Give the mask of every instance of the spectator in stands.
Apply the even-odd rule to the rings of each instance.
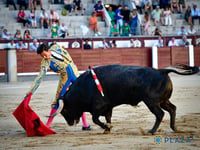
[[[54,22],[58,23],[58,26],[60,26],[60,19],[58,13],[51,9],[50,12],[50,25],[51,27],[53,22]]]
[[[153,9],[155,9],[157,8],[155,7],[160,5],[160,0],[152,0],[152,5]]]
[[[122,16],[125,16],[123,18],[123,22],[127,22],[129,25],[130,21],[130,9],[129,11],[127,4],[126,6],[125,4],[124,9],[123,8],[121,14],[122,12]]]
[[[88,43],[89,41],[90,40],[86,39],[84,45],[83,44],[84,49],[89,50],[87,49],[92,49],[90,44]]]
[[[24,33],[23,39],[25,40],[32,39],[32,37],[29,30],[25,30]]]
[[[180,0],[171,0],[170,5],[171,3],[171,10],[174,14],[174,8],[177,8],[177,10],[180,14],[179,1]]]
[[[41,10],[43,10],[43,7],[42,0],[34,0],[34,8],[36,11],[37,3],[39,2]]]
[[[144,33],[148,35],[149,33],[149,28],[151,24],[150,23],[150,17],[148,12],[145,12],[143,19],[144,27]]]
[[[122,36],[131,36],[131,30],[129,24],[126,22],[125,21],[122,27]]]
[[[192,10],[191,9],[192,19],[192,23],[194,26],[194,19],[198,19],[199,21],[199,25],[200,23],[200,10],[198,9],[196,4],[194,4]]]
[[[84,13],[84,10],[83,5],[81,1],[82,0],[74,0],[73,3],[74,8],[76,15],[78,15],[77,12],[77,10],[81,10],[82,14],[81,15],[85,14]]]
[[[170,9],[168,9],[170,8],[166,6],[163,12],[164,19],[164,23],[166,26],[169,25],[171,26],[172,24],[172,13]]]
[[[159,36],[157,41],[152,45],[158,47],[163,47],[164,46],[163,41],[161,36]]]
[[[136,47],[135,41],[132,37],[130,40],[130,44],[129,42],[128,47]]]
[[[156,27],[154,31],[152,32],[152,36],[162,36],[162,33],[160,29],[158,28],[160,27]]]
[[[197,35],[197,31],[195,30],[193,25],[192,24],[188,30],[188,35]]]
[[[110,40],[110,44],[111,46],[109,47],[113,48],[116,48],[117,47],[116,40],[112,40],[111,42]]]
[[[31,8],[30,13],[28,17],[28,23],[30,24],[32,28],[36,28],[37,27],[36,16],[35,11],[36,10],[32,9]]]
[[[10,40],[11,36],[11,33],[6,30],[8,29],[3,29],[3,31],[1,37],[2,40]]]
[[[23,38],[23,37],[20,30],[17,30],[14,36],[15,39],[18,40],[22,40]]]
[[[116,17],[115,15],[116,19],[117,27],[119,30],[121,34],[121,28],[123,25],[123,20],[124,16],[122,16],[121,9],[122,11],[122,6],[120,5],[119,4],[118,9],[117,7],[115,14],[116,12]]]
[[[172,38],[168,43],[168,47],[179,46],[177,42],[173,36]]]
[[[32,44],[30,44],[30,51],[37,51],[38,45],[39,45],[37,41],[37,39],[34,39]]]
[[[145,12],[151,12],[153,10],[152,1],[150,0],[144,0],[144,6],[145,4],[144,8]]]
[[[64,8],[69,11],[69,15],[71,16],[71,14],[73,6],[72,0],[64,0]]]
[[[23,25],[24,27],[28,24],[27,23],[26,15],[23,9],[20,9],[18,13],[18,17],[17,21],[24,24]]]
[[[53,38],[58,38],[58,36],[59,32],[58,34],[59,29],[56,23],[57,22],[53,22],[51,28],[51,35],[50,33],[52,39]]]
[[[189,41],[188,41],[186,36],[184,36],[186,35],[182,36],[182,38],[179,43],[179,46],[185,46],[185,47],[189,46]]]
[[[143,0],[132,0],[132,1],[134,4],[136,8],[133,8],[139,10],[139,13],[142,14],[143,13],[142,10],[144,8],[144,4]]]
[[[183,6],[185,5],[184,0],[179,0],[179,9],[182,14],[183,11]]]
[[[164,24],[163,17],[163,13],[162,8],[161,10],[159,6],[157,6],[156,9],[153,10],[151,16],[152,14],[153,22],[154,20],[154,25],[157,26],[158,22],[161,22],[162,26]]]
[[[112,27],[116,22],[115,17],[115,13],[112,9],[112,7],[109,7],[108,12],[109,15],[111,19],[111,21]]]
[[[7,44],[6,48],[8,49],[15,48],[16,48],[16,45],[14,39],[10,39],[12,40],[8,43]]]
[[[119,28],[118,28],[116,23],[113,27],[112,25],[110,32],[111,32],[110,36],[113,37],[119,37],[120,35]]]
[[[99,45],[99,49],[100,48],[106,49],[111,47],[109,45],[106,40],[106,39],[103,39],[102,42],[103,43]]]
[[[34,5],[33,2],[35,1],[31,0],[28,0],[28,6],[30,10],[34,9]]]
[[[140,28],[141,20],[140,16],[137,11],[137,9],[134,9],[131,13],[130,17],[131,19],[131,31],[132,35],[140,35],[141,31],[140,33]]]
[[[45,10],[44,8],[40,14],[39,18],[40,18],[41,27],[44,28],[48,28],[49,24],[49,18],[48,14]]]
[[[105,19],[105,15],[104,8],[102,4],[101,0],[100,0],[97,2],[98,3],[94,5],[93,12],[96,12],[97,17],[98,16],[102,16],[102,20],[104,21]]]
[[[29,5],[27,0],[18,0],[18,3],[21,10],[23,6],[25,10],[28,8],[28,4]]]
[[[169,1],[171,0],[160,0],[160,8],[162,9],[166,7],[166,6],[170,7],[170,2]]]
[[[181,29],[180,28],[177,34],[177,35],[181,36],[188,35],[187,31],[186,31],[184,26],[182,26]]]
[[[192,7],[188,6],[184,13],[184,18],[188,23],[190,26],[192,23],[192,17],[191,8]]]
[[[89,20],[89,25],[91,30],[94,31],[96,37],[97,36],[102,34],[99,32],[99,27],[97,23],[97,21],[96,12],[92,12],[92,14]]]
[[[9,7],[9,4],[13,5],[14,9],[17,10],[16,3],[15,5],[15,0],[6,0],[6,7]]]
[[[16,48],[17,50],[26,49],[27,48],[26,44],[23,43],[23,40],[21,40],[16,43]]]
[[[66,26],[65,23],[62,23],[59,27],[59,37],[66,38],[64,37],[69,36],[67,24]]]

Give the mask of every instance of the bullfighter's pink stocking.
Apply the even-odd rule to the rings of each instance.
[[[52,122],[54,118],[55,117],[49,117],[47,122],[46,125],[48,127],[50,127]],[[52,108],[50,114],[50,115],[54,114],[57,110],[58,109]]]
[[[85,112],[83,112],[82,119],[83,127],[88,127],[89,125],[87,123],[86,116]]]

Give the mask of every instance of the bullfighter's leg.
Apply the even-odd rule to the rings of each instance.
[[[166,101],[164,101],[160,104],[161,108],[162,108],[167,111],[169,112],[170,116],[170,126],[172,129],[172,130],[176,131],[175,124],[176,109],[176,106],[169,102],[171,101],[168,100]]]
[[[152,103],[154,102],[150,100],[146,100],[148,101],[145,101],[145,103],[149,109],[156,117],[156,121],[153,127],[149,132],[149,133],[154,134],[158,128],[163,118],[164,114],[163,110],[160,108],[159,104]]]

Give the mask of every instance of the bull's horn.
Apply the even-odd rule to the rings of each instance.
[[[63,100],[61,99],[60,98],[58,102],[59,106],[57,110],[54,114],[47,116],[49,117],[53,117],[60,113],[62,110],[64,106]]]

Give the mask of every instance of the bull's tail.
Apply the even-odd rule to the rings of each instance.
[[[191,67],[187,65],[180,64],[173,66],[175,68],[183,70],[184,71],[179,71],[172,69],[159,69],[159,71],[160,71],[167,74],[171,72],[173,72],[180,75],[191,75],[195,74],[199,72],[199,67],[196,66],[192,67]]]

